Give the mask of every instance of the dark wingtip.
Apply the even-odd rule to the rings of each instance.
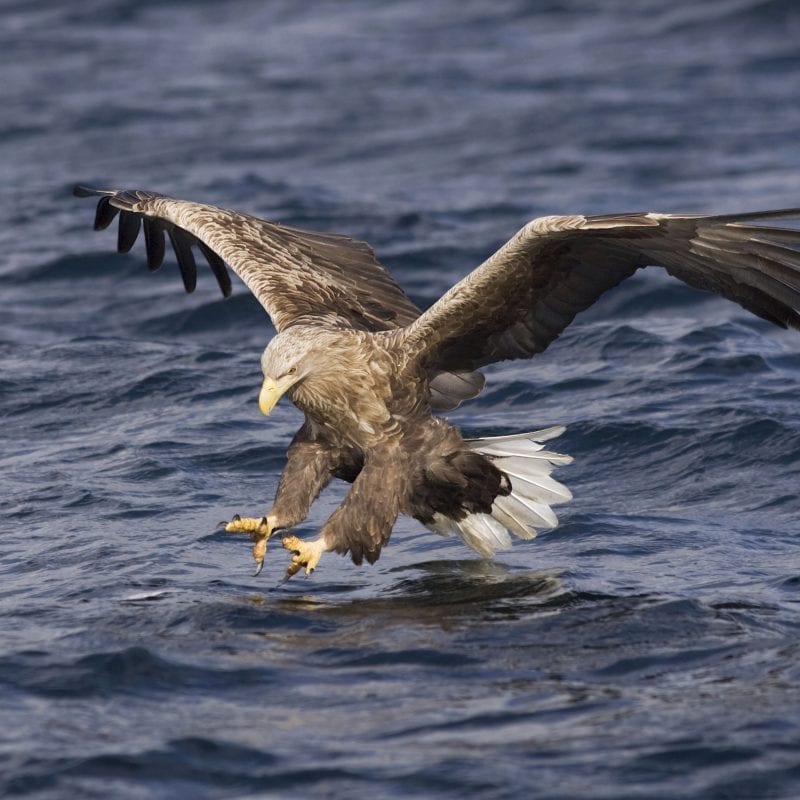
[[[103,230],[119,215],[117,251],[124,254],[132,248],[142,228],[144,228],[148,268],[152,271],[161,267],[165,253],[165,232],[169,235],[178,263],[186,293],[193,293],[197,284],[197,267],[192,248],[196,243],[204,254],[225,298],[232,294],[232,285],[223,260],[218,254],[193,235],[167,221],[149,218],[139,207],[139,202],[164,196],[149,192],[126,190],[120,191],[95,188],[79,184],[73,187],[73,195],[80,198],[99,197],[94,225],[95,230]]]
[[[195,239],[183,229],[175,227],[171,227],[167,232],[170,239],[176,256],[186,292],[190,293],[194,291],[196,287],[197,271],[196,262],[192,250],[192,244]]]
[[[115,218],[120,210],[111,205],[109,196],[101,196],[98,202],[94,224],[94,230],[98,231],[107,228]]]
[[[133,212],[121,211],[119,218],[118,238],[117,247],[118,252],[123,253],[129,252],[138,237],[141,227],[141,217]]]
[[[164,229],[155,220],[145,217],[143,220],[147,257],[147,263],[149,271],[155,271],[161,267],[165,254],[165,238]]]
[[[198,245],[214,275],[224,297],[229,297],[232,292],[232,284],[223,260],[217,253],[200,240],[196,240]]]

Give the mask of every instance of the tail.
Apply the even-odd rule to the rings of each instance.
[[[554,467],[571,463],[573,459],[569,456],[547,451],[542,443],[563,434],[565,428],[561,426],[521,434],[465,440],[469,448],[486,456],[506,475],[512,485],[510,495],[496,497],[490,514],[471,514],[458,522],[438,514],[431,528],[441,534],[457,533],[469,547],[485,557],[492,557],[497,550],[510,549],[512,542],[509,531],[524,539],[533,539],[539,530],[551,529],[558,525],[558,519],[550,506],[572,500],[571,490],[549,476]]]

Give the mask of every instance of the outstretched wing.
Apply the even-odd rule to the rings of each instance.
[[[169,237],[177,258],[186,291],[194,291],[198,271],[192,247],[197,247],[205,257],[225,296],[231,293],[231,283],[225,267],[226,262],[253,293],[270,316],[279,331],[299,322],[324,318],[331,323],[369,331],[381,330],[406,325],[419,315],[419,310],[378,261],[368,244],[340,235],[298,230],[248,215],[208,205],[174,199],[146,191],[117,191],[75,187],[76,196],[99,196],[95,224],[97,230],[107,227],[119,213],[118,251],[130,251],[143,226],[149,269],[160,268],[165,254],[165,236]]]
[[[762,224],[770,220],[800,218],[800,208],[751,214],[720,216],[682,216],[646,213],[588,217],[580,216],[543,217],[530,222],[490,258],[450,290],[406,329],[405,343],[410,353],[416,352],[431,367],[448,370],[476,368],[500,360],[529,357],[547,348],[582,309],[590,307],[602,294],[645,265],[658,265],[693,287],[713,291],[736,302],[757,315],[783,327],[800,327],[800,231]]]
[[[193,247],[202,252],[225,297],[232,289],[226,262],[260,301],[279,331],[299,322],[324,323],[368,331],[386,330],[405,326],[418,317],[421,312],[378,261],[370,245],[341,235],[299,230],[240,213],[208,205],[174,199],[150,191],[102,190],[79,186],[73,191],[78,197],[99,196],[94,226],[97,231],[108,227],[119,213],[118,252],[129,252],[143,227],[149,269],[158,269],[164,260],[167,236],[175,252],[186,292],[192,292],[196,287],[197,267]],[[480,393],[484,383],[483,375],[470,372],[444,372],[433,369],[430,386],[432,407],[447,410]]]

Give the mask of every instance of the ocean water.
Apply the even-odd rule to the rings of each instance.
[[[571,800],[797,798],[800,787],[800,336],[773,328],[733,305],[648,270],[609,293],[540,358],[493,366],[485,394],[451,414],[470,434],[499,434],[566,423],[558,448],[576,460],[557,474],[576,494],[556,529],[487,562],[403,519],[374,568],[327,555],[314,575],[277,586],[289,556],[273,544],[262,576],[253,578],[248,541],[221,532],[217,524],[234,513],[261,514],[270,501],[299,412],[283,403],[267,421],[258,413],[259,354],[273,331],[240,282],[225,302],[206,271],[194,295],[184,296],[173,260],[148,275],[141,244],[128,257],[114,254],[114,234],[91,232],[92,206],[70,195],[74,182],[146,188],[248,211],[289,224],[366,238],[419,304],[427,305],[535,215],[641,210],[722,212],[800,205],[800,6],[790,0],[486,2],[463,0],[376,2],[18,2],[0,3],[0,213],[0,519],[0,796],[40,798],[541,798]],[[342,497],[334,486],[297,532],[310,537]]]

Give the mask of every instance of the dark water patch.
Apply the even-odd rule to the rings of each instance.
[[[164,521],[173,517],[175,512],[159,504],[155,504],[151,502],[146,502],[141,505],[129,503],[116,506],[110,510],[106,510],[102,516],[103,520],[108,521],[117,521],[121,522],[148,519],[155,522],[159,520]],[[153,472],[147,471],[146,474],[157,474],[157,471]],[[134,477],[136,473],[133,473],[130,477]]]
[[[157,401],[158,396],[167,394],[172,398],[179,398],[190,395],[194,387],[195,376],[187,370],[172,368],[168,370],[159,370],[149,374],[137,381],[122,393],[119,400],[124,401],[137,400],[143,398]]]
[[[668,444],[676,439],[692,439],[695,431],[685,428],[675,428],[665,429],[653,423],[635,422],[626,422],[621,420],[607,423],[580,422],[570,425],[570,433],[579,439],[583,446],[595,453],[609,452],[616,455],[635,445],[639,451],[651,452],[655,450],[663,450]]]
[[[336,621],[317,613],[317,609],[282,599],[275,593],[267,595],[252,595],[232,605],[220,603],[204,603],[198,607],[181,611],[168,621],[169,628],[175,630],[188,630],[214,632],[227,636],[237,633],[270,636],[276,633],[323,634],[336,630]]]
[[[665,428],[656,425],[639,423],[574,423],[569,432],[578,442],[570,451],[579,456],[589,448],[599,463],[606,461],[613,466],[614,472],[632,482],[651,486],[653,490],[666,494],[680,490],[692,495],[734,490],[744,480],[751,483],[750,490],[740,500],[755,510],[765,502],[764,495],[753,494],[753,481],[761,485],[761,475],[756,472],[766,465],[787,465],[793,473],[800,447],[797,431],[775,419],[754,418],[746,409],[731,410],[721,407],[705,410],[696,429],[676,425]],[[708,482],[707,475],[718,469],[730,478],[726,487]],[[643,471],[634,473],[627,469],[627,459],[636,460]],[[783,500],[770,495],[769,502],[777,506],[792,499],[790,495]],[[569,478],[561,471],[561,477],[569,482]]]
[[[187,463],[208,470],[218,470],[236,473],[251,473],[272,474],[276,470],[282,468],[285,463],[285,449],[289,443],[289,439],[277,446],[253,445],[242,443],[233,448],[220,446],[198,455],[189,456]]]
[[[793,11],[793,5],[787,0],[756,0],[758,1],[731,5],[723,4],[718,7],[709,7],[702,17],[704,21],[712,21],[723,26],[729,26],[733,29],[746,24],[748,31],[759,30],[774,31],[774,26],[785,23]],[[679,19],[683,16],[689,25],[689,15],[674,15]],[[676,22],[674,30],[681,30],[681,25]]]
[[[702,797],[712,796],[726,800],[730,797],[755,797],[788,799],[792,796],[786,792],[794,792],[796,786],[800,786],[800,765],[775,768],[761,768],[757,770],[758,775],[754,776],[750,770],[739,770],[740,774],[733,778],[725,777],[720,779],[711,787],[693,796],[698,800]]]
[[[429,668],[450,670],[455,678],[459,669],[479,663],[478,659],[471,658],[461,653],[450,653],[437,650],[415,648],[396,651],[372,652],[355,655],[353,651],[330,648],[313,653],[314,660],[329,666],[342,669],[355,668],[376,668],[385,674],[398,670],[403,671],[408,665],[424,669]]]
[[[175,468],[155,459],[140,457],[126,459],[124,464],[115,469],[111,470],[116,477],[134,482],[159,480],[175,474]]]
[[[617,597],[584,605],[574,613],[574,624],[580,626],[590,625],[593,630],[593,640],[602,642],[601,651],[606,651],[615,646],[621,650],[627,647],[638,649],[643,645],[665,645],[671,640],[680,642],[686,635],[697,641],[707,636],[720,641],[729,642],[730,638],[740,632],[740,628],[735,624],[721,620],[700,603],[694,600],[629,597]]]
[[[546,723],[547,717],[552,715],[547,713],[533,714],[522,712],[516,712],[505,709],[500,712],[475,715],[434,725],[429,725],[406,729],[401,732],[395,732],[388,734],[385,738],[389,740],[399,737],[432,734],[445,734],[462,730],[473,730],[477,728],[486,731],[489,736],[493,729],[503,728],[534,721]]]
[[[132,647],[121,651],[87,655],[72,662],[54,663],[49,657],[41,658],[26,656],[4,657],[0,663],[0,680],[8,686],[43,696],[66,697],[113,696],[117,694],[141,695],[152,692],[195,691],[203,693],[215,686],[219,691],[231,686],[268,685],[274,680],[274,671],[269,668],[223,670],[165,659],[142,647]]]
[[[780,580],[779,587],[783,590],[789,592],[800,592],[800,575],[793,575]]]
[[[674,359],[692,357],[697,350],[703,351],[719,347],[730,348],[732,344],[738,340],[749,340],[753,328],[751,324],[746,324],[742,321],[737,320],[736,322],[730,321],[712,324],[696,325],[689,331],[680,336],[676,342],[682,346],[682,351],[675,354]],[[765,330],[766,323],[758,323],[757,330]]]
[[[265,750],[245,747],[239,745],[201,737],[192,737],[168,742],[164,749],[146,752],[136,758],[111,754],[90,759],[72,772],[99,777],[118,776],[121,772],[139,773],[151,780],[165,780],[178,786],[192,781],[198,784],[198,788],[207,783],[243,788],[249,784],[253,787],[259,773],[263,774],[276,764],[277,758]],[[242,773],[250,774],[250,780],[242,779]],[[235,763],[236,769],[230,769]]]
[[[798,353],[789,351],[790,352],[780,353],[774,353],[769,356],[769,363],[773,365],[774,368],[779,369],[786,370],[790,372],[797,368],[798,364]]]
[[[786,494],[763,501],[758,501],[747,504],[747,509],[751,511],[757,511],[784,510],[791,511],[797,508],[798,498],[797,494]]]
[[[123,276],[132,276],[139,272],[132,257],[120,258],[108,254],[82,253],[62,256],[40,266],[28,269],[25,273],[8,276],[11,281],[27,286],[43,283],[50,285],[55,281],[78,282],[85,280],[93,282],[99,280],[109,284]]]
[[[705,747],[699,742],[687,742],[681,747],[675,747],[637,758],[626,771],[635,781],[637,773],[646,775],[648,781],[656,781],[667,776],[677,776],[693,769],[711,770],[715,768],[735,765],[739,767],[760,754],[756,749],[730,747],[718,748]]]
[[[657,680],[662,673],[671,672],[676,663],[683,668],[689,668],[693,669],[701,667],[705,664],[712,664],[720,658],[724,658],[737,650],[733,647],[717,647],[713,648],[693,650],[687,649],[678,654],[667,654],[655,652],[650,655],[631,658],[623,658],[598,670],[595,675],[602,678],[615,679],[636,674],[641,680]]]
[[[600,352],[601,358],[613,360],[622,356],[628,362],[639,360],[648,361],[659,357],[663,347],[663,341],[660,337],[624,324],[610,329],[605,337]]]
[[[706,435],[703,450],[704,461],[709,465],[716,460],[737,461],[741,464],[753,463],[796,464],[800,448],[800,437],[796,431],[778,420],[766,418],[753,418],[752,414],[745,410],[737,410],[720,407],[715,410],[709,409],[703,416],[714,424],[714,429]]]
[[[77,497],[71,500],[64,499],[64,506],[67,508],[78,508],[99,505],[107,501],[107,499],[96,495],[89,491],[80,491]]]
[[[570,393],[582,391],[593,392],[600,395],[601,388],[608,384],[609,380],[598,377],[577,377],[562,381],[550,385],[550,391],[556,391],[560,393]]]
[[[748,354],[735,356],[719,357],[691,358],[689,364],[685,363],[688,359],[683,359],[684,365],[681,371],[690,376],[697,375],[707,384],[716,380],[724,381],[727,375],[736,374],[756,375],[771,372],[771,367],[762,356],[755,354]]]
[[[261,333],[264,347],[273,334],[273,328],[264,310],[253,296],[245,293],[244,287],[238,287],[242,291],[226,299],[217,299],[199,304],[192,302],[191,307],[164,311],[143,321],[138,327],[137,332],[150,335],[187,337],[196,334],[202,334],[206,339],[213,331],[239,331],[251,328]]]
[[[203,365],[207,363],[214,363],[222,361],[229,361],[231,358],[231,354],[227,351],[221,350],[219,351],[205,351],[197,355],[194,360],[197,365]]]
[[[5,786],[10,796],[25,794],[57,785],[66,785],[70,791],[86,796],[99,796],[103,786],[122,786],[134,780],[150,787],[151,796],[162,797],[180,795],[207,796],[210,789],[217,796],[230,796],[231,791],[259,791],[269,778],[277,758],[266,750],[246,747],[209,738],[192,737],[167,742],[163,748],[146,750],[137,754],[128,754],[109,752],[85,758],[53,758],[31,757],[18,767],[20,775]]]

